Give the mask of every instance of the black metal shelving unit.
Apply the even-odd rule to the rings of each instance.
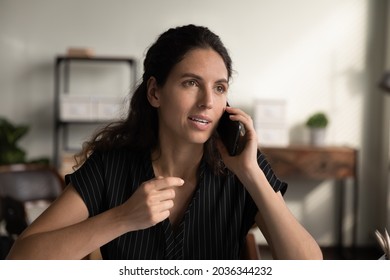
[[[83,63],[98,63],[96,62],[104,63],[128,65],[130,72],[129,82],[131,89],[134,89],[136,82],[136,59],[129,57],[99,56],[85,57],[57,56],[55,59],[54,84],[54,89],[55,93],[54,98],[54,126],[53,165],[60,169],[61,164],[59,155],[64,148],[67,149],[67,141],[69,133],[69,125],[97,125],[106,123],[108,120],[72,120],[70,121],[62,120],[60,116],[60,94],[69,94],[70,76],[70,66],[72,62]]]

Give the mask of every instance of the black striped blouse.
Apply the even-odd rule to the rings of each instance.
[[[177,229],[173,231],[169,218],[150,228],[127,233],[101,247],[102,259],[239,259],[246,235],[254,223],[254,218],[257,212],[257,208],[254,202],[242,184],[233,173],[229,172],[225,175],[216,176],[208,166],[206,162],[202,161],[199,169],[198,184],[193,197]],[[143,182],[155,177],[152,166],[150,155],[131,152],[124,150],[118,150],[107,152],[94,152],[80,168],[72,174],[65,177],[67,183],[71,182],[83,199],[89,211],[90,216],[96,215],[125,202]],[[277,178],[263,155],[258,152],[258,163],[275,191],[281,191],[283,195],[288,185]]]

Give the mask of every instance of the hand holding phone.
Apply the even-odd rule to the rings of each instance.
[[[220,138],[227,149],[230,156],[238,155],[241,151],[240,142],[240,138],[242,130],[242,124],[238,121],[234,121],[229,118],[229,114],[226,110],[219,121],[217,129]]]

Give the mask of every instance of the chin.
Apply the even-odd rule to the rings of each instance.
[[[204,133],[196,133],[198,134],[193,134],[189,135],[189,137],[190,141],[194,144],[202,144],[202,145],[206,143],[211,137],[211,135]]]
[[[196,144],[202,145],[206,143],[209,138],[201,137],[203,138],[198,137],[200,138],[196,138],[194,139],[193,137],[192,141],[195,145]]]

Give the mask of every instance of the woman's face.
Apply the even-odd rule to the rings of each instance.
[[[151,92],[154,97],[150,101],[153,106],[158,108],[159,122],[159,136],[175,144],[183,143],[202,144],[206,142],[212,134],[226,106],[228,86],[228,73],[224,61],[218,53],[211,49],[195,49],[188,52],[180,62],[174,66],[170,73],[164,86],[158,87],[154,81],[149,86],[149,93]]]

